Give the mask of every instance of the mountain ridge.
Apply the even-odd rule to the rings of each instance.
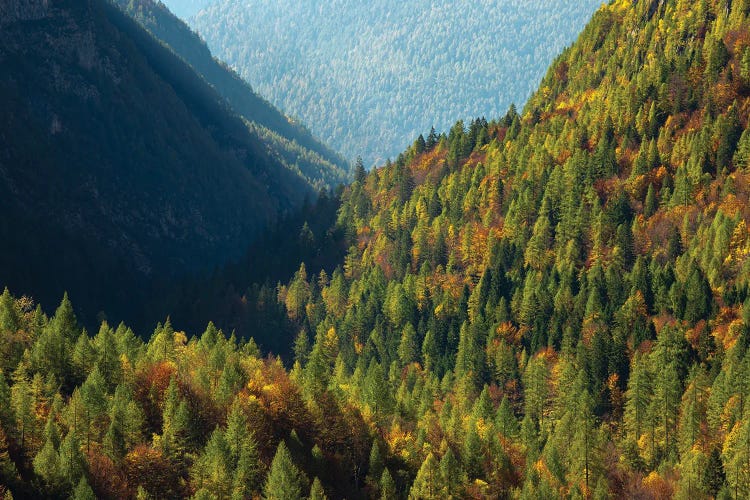
[[[262,97],[256,94],[248,83],[244,81],[233,71],[212,55],[204,41],[183,22],[174,16],[163,4],[150,0],[117,0],[120,6],[158,39],[167,45],[180,57],[195,69],[227,101],[234,111],[250,122],[256,133],[276,151],[277,158],[291,170],[298,171],[316,189],[331,189],[349,179],[349,166],[343,158],[319,141],[303,126],[293,122]]]
[[[300,206],[304,198],[316,194],[304,179],[272,158],[266,146],[198,75],[116,7],[106,2],[28,2],[16,0],[3,4],[16,17],[3,23],[0,55],[4,69],[1,85],[9,98],[2,114],[4,145],[2,163],[4,222],[3,280],[16,289],[31,292],[41,300],[50,300],[67,289],[77,297],[89,320],[94,317],[93,302],[107,296],[115,306],[107,310],[117,317],[129,307],[124,286],[107,285],[108,278],[142,289],[142,280],[209,269],[243,253],[254,235],[278,217]],[[56,252],[43,243],[48,236],[61,246]],[[96,277],[85,284],[85,276]]]
[[[520,106],[534,89],[547,66],[560,49],[571,41],[599,2],[558,2],[553,9],[549,3],[532,1],[517,9],[511,2],[438,2],[422,0],[408,4],[390,1],[375,4],[356,0],[339,1],[320,5],[289,2],[266,3],[249,0],[213,3],[189,21],[212,49],[273,102],[308,124],[317,135],[351,159],[361,155],[368,168],[398,155],[418,133],[434,128],[447,130],[457,118],[500,115],[514,101]]]

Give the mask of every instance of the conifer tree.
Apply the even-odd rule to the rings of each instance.
[[[11,459],[8,448],[8,441],[6,433],[2,425],[0,425],[0,484],[9,485],[13,485],[17,483],[20,478],[17,467],[14,461]]]
[[[219,498],[229,498],[232,493],[232,466],[231,451],[224,433],[220,428],[215,428],[202,452],[192,465],[191,476],[196,487],[206,490]]]
[[[307,491],[307,480],[294,463],[285,442],[282,440],[278,446],[269,471],[263,491],[265,500],[283,500],[303,497],[303,492]]]
[[[405,365],[417,361],[418,355],[418,348],[415,329],[410,322],[405,325],[402,333],[398,351],[399,358],[404,366]]]
[[[720,450],[714,447],[709,456],[708,461],[703,474],[703,482],[707,493],[711,496],[715,498],[725,485],[726,481],[726,476],[721,458]]]
[[[652,395],[652,377],[648,370],[645,362],[639,353],[635,353],[631,363],[630,377],[628,381],[628,387],[626,392],[625,423],[633,439],[637,441],[645,430],[645,423],[647,419],[647,414]]]
[[[84,330],[78,337],[73,347],[71,360],[76,383],[79,384],[85,380],[96,361],[96,352],[86,332]]]
[[[260,470],[260,460],[256,442],[251,432],[244,439],[236,462],[236,466],[234,471],[233,492],[233,497],[245,498],[259,490],[261,477]]]
[[[11,429],[15,428],[15,416],[13,411],[11,389],[8,384],[4,374],[2,370],[0,370],[0,427],[7,429]]]
[[[100,433],[103,432],[103,419],[107,410],[107,402],[106,385],[105,380],[97,366],[95,366],[86,379],[80,390],[81,399],[83,404],[83,412],[81,419],[87,452],[91,450],[91,442],[98,439]]]
[[[26,448],[29,440],[36,434],[37,426],[37,420],[33,410],[36,403],[24,364],[20,363],[13,375],[13,384],[11,388],[11,402],[12,412],[16,419],[17,438],[22,449]]]
[[[379,481],[385,468],[385,463],[377,440],[374,440],[371,449],[369,457],[368,474],[367,472],[366,483],[375,489],[377,489]]]
[[[46,488],[47,494],[53,495],[58,494],[62,491],[65,485],[64,472],[61,468],[60,463],[60,459],[55,444],[56,437],[52,434],[48,433],[45,443],[37,455],[34,457],[33,464],[34,473],[43,481]]]
[[[71,498],[74,500],[96,500],[96,496],[84,476],[80,480],[74,490]]]
[[[312,484],[310,493],[309,500],[327,500],[328,497],[326,495],[321,482],[317,477],[315,477]]]
[[[80,442],[74,432],[68,432],[59,447],[59,464],[64,476],[71,488],[79,484],[79,481],[85,476],[86,464],[86,460],[81,450]]]
[[[392,476],[388,468],[385,468],[382,475],[380,479],[380,484],[381,500],[389,500],[397,497],[397,488]]]
[[[440,493],[443,498],[451,498],[459,496],[459,489],[461,485],[465,483],[466,479],[459,461],[451,449],[448,447],[439,463],[439,467],[443,488]]]
[[[0,296],[0,329],[7,332],[14,332],[20,327],[20,318],[13,298],[8,288],[6,286]]]
[[[160,440],[160,445],[165,454],[174,458],[181,460],[187,449],[187,444],[189,432],[189,411],[186,402],[180,398],[176,380],[173,376],[165,393],[164,398],[162,417],[162,434]]]
[[[105,380],[106,386],[108,390],[113,390],[116,385],[121,381],[122,371],[119,354],[114,335],[114,332],[105,321],[101,325],[99,331],[93,340],[93,344],[97,352],[97,359],[96,363]]]
[[[438,462],[432,453],[428,453],[420,468],[409,492],[409,498],[416,500],[436,500],[441,498],[442,482]]]

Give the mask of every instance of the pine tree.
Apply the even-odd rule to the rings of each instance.
[[[354,180],[360,184],[363,184],[367,177],[367,173],[364,167],[364,164],[361,156],[357,156],[355,163],[354,174]]]
[[[260,460],[255,439],[251,433],[244,438],[236,464],[234,472],[233,493],[233,497],[246,498],[259,490],[261,485]]]
[[[249,427],[249,422],[244,412],[239,396],[232,405],[227,421],[227,426],[225,437],[229,449],[232,462],[234,466],[234,476],[233,495],[242,498],[249,496],[260,487],[260,466],[259,455],[254,434]]]
[[[303,492],[307,490],[307,480],[294,463],[285,442],[281,441],[278,446],[264,487],[264,498],[268,500],[283,500],[301,498],[303,497]]]
[[[643,213],[646,218],[652,217],[658,208],[658,203],[655,190],[653,184],[649,184],[646,196],[643,207]]]
[[[105,321],[101,325],[99,331],[93,340],[93,344],[98,354],[96,363],[105,380],[106,386],[108,390],[113,390],[116,385],[121,382],[122,374],[122,369],[117,346],[113,331]]]
[[[403,366],[411,363],[417,361],[418,357],[418,348],[416,336],[417,335],[415,330],[411,323],[407,323],[403,330],[398,350],[399,359],[400,359]]]
[[[59,452],[59,464],[65,478],[71,488],[78,484],[81,479],[85,477],[86,464],[86,460],[81,450],[80,442],[74,432],[68,432],[60,445]]]
[[[16,420],[17,438],[22,449],[26,448],[28,441],[35,436],[37,428],[37,420],[34,412],[34,408],[36,403],[28,377],[23,364],[20,364],[13,375],[14,382],[11,388],[11,401],[12,411]]]
[[[442,482],[438,462],[432,453],[428,453],[420,468],[409,492],[409,498],[416,500],[436,500],[441,498]]]
[[[576,426],[573,438],[567,451],[569,455],[571,464],[571,479],[575,478],[583,486],[587,496],[596,483],[595,473],[598,468],[597,438],[593,412],[594,404],[589,392],[585,390],[580,396],[574,409]]]
[[[67,322],[62,318],[58,321],[52,320],[49,324],[44,327],[40,335],[35,342],[31,351],[31,366],[40,373],[52,373],[58,380],[65,381],[71,378],[72,373],[70,359],[72,342],[67,339],[68,332],[64,331],[60,324]]]
[[[55,439],[53,435],[48,435],[44,445],[36,456],[34,457],[33,464],[34,473],[43,480],[47,493],[52,495],[59,494],[63,489],[65,485],[64,472],[61,468],[60,463],[60,459],[54,443]]]
[[[518,422],[512,410],[507,396],[504,396],[498,408],[495,425],[496,429],[500,431],[502,435],[508,438],[516,438],[519,428]]]
[[[312,484],[310,493],[309,500],[327,500],[328,497],[326,495],[321,482],[317,477],[315,477]]]
[[[127,450],[125,430],[125,409],[119,401],[114,403],[110,411],[110,422],[107,431],[104,436],[103,441],[103,446],[107,455],[116,462],[123,458]]]
[[[365,376],[363,384],[363,394],[364,400],[368,403],[375,414],[384,417],[389,414],[394,404],[392,393],[388,383],[388,380],[383,370],[382,366],[373,359],[370,363]]]
[[[708,463],[703,474],[703,481],[708,494],[713,497],[717,497],[718,493],[726,485],[726,474],[725,474],[720,452],[718,448],[714,448],[709,456]]]
[[[17,483],[20,478],[16,464],[11,458],[9,453],[7,436],[2,425],[0,425],[0,484],[7,485],[13,485]]]
[[[247,417],[244,412],[241,398],[237,397],[232,404],[227,420],[227,426],[225,436],[231,453],[234,460],[238,459],[242,449],[243,444],[250,436],[249,423]]]
[[[162,435],[160,441],[161,447],[165,454],[174,458],[181,459],[186,451],[189,432],[189,411],[186,402],[180,398],[178,391],[176,379],[173,377],[165,393],[162,416]]]
[[[467,481],[460,463],[451,449],[448,447],[439,463],[439,467],[443,488],[440,494],[443,498],[453,498],[459,496],[459,487]]]
[[[50,328],[59,332],[66,340],[70,345],[76,340],[80,332],[78,328],[78,322],[73,309],[71,301],[69,299],[67,292],[65,292],[61,302],[49,323]]]
[[[470,479],[484,478],[484,455],[482,449],[482,441],[477,431],[475,421],[471,420],[465,437],[463,453],[463,463],[466,471]]]
[[[195,461],[191,470],[191,475],[194,485],[199,489],[204,489],[219,498],[229,498],[233,490],[232,477],[232,463],[231,452],[223,431],[217,427],[213,432],[201,454]]]
[[[299,331],[299,332],[295,340],[294,345],[294,357],[295,361],[300,363],[301,366],[305,365],[307,361],[310,352],[310,348],[308,336],[306,331],[303,329]]]
[[[652,377],[648,370],[645,362],[640,354],[636,352],[633,357],[631,364],[631,370],[626,393],[625,424],[634,440],[637,441],[645,429],[645,423],[647,419],[647,414],[652,396]]]
[[[15,426],[15,417],[12,404],[11,388],[9,387],[3,371],[0,369],[0,427],[7,429],[13,429]]]
[[[712,292],[708,282],[697,266],[696,266],[690,276],[686,284],[686,303],[684,319],[690,323],[693,324],[702,319],[707,319],[711,309],[712,297]]]
[[[91,442],[98,439],[99,435],[102,431],[103,419],[107,410],[107,402],[106,385],[105,380],[97,366],[95,366],[80,389],[80,394],[83,405],[83,413],[81,416],[81,421],[83,425],[87,453],[91,448]]]
[[[77,384],[82,383],[88,375],[96,361],[96,353],[87,334],[84,330],[79,336],[73,347],[72,354],[72,366],[74,370],[75,380]]]
[[[380,450],[377,440],[374,440],[371,449],[369,457],[368,473],[366,479],[367,484],[376,489],[385,468],[385,462]]]
[[[11,332],[15,333],[20,327],[20,316],[14,300],[6,286],[0,298],[0,332]]]
[[[382,475],[380,479],[380,484],[381,500],[389,500],[397,497],[397,488],[392,476],[388,468],[385,468]]]
[[[76,487],[71,498],[74,500],[96,500],[96,496],[86,480],[85,476],[81,478]]]
[[[153,333],[146,347],[146,357],[153,362],[162,361],[174,360],[175,354],[175,332],[171,325],[171,321],[168,317],[163,326],[159,323]]]

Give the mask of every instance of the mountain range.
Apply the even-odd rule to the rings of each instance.
[[[173,281],[176,317],[214,313],[216,321],[184,333],[168,316],[149,334],[101,320],[93,337],[82,326],[68,295],[48,314],[32,300],[6,290],[0,297],[0,493],[24,497],[87,498],[356,498],[407,499],[478,498],[665,498],[725,499],[750,497],[750,127],[750,0],[616,0],[598,9],[574,43],[557,57],[522,110],[513,107],[491,119],[458,120],[445,132],[423,131],[393,160],[368,172],[358,163],[351,182],[275,223],[235,263],[194,281]],[[1,58],[8,60],[10,42],[57,18],[72,33],[101,14],[137,29],[109,4],[30,5],[19,0],[6,14]],[[68,67],[105,59],[79,51]],[[308,186],[297,173],[277,163],[280,171]],[[64,37],[52,45],[65,53]],[[145,46],[134,45],[133,61]]]
[[[223,59],[272,102],[308,125],[314,133],[349,158],[362,157],[367,167],[397,156],[415,136],[431,129],[446,130],[459,118],[502,115],[511,103],[522,104],[532,92],[552,59],[567,45],[572,42],[590,14],[602,3],[598,0],[545,2],[477,1],[418,0],[413,2],[344,0],[322,3],[289,1],[227,0],[213,2],[188,20],[218,57]],[[178,0],[164,2],[171,7],[183,4]]]

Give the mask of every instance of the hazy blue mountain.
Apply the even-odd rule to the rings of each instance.
[[[214,3],[217,0],[168,0],[170,1],[160,3],[166,4],[173,13],[181,18],[186,19],[196,14],[203,9]]]
[[[215,54],[238,70],[260,94],[303,122],[326,143],[352,158],[360,153],[369,164],[397,155],[419,134],[431,129],[445,130],[459,118],[502,116],[512,101],[521,106],[539,82],[552,59],[573,41],[601,0],[526,1],[499,0],[461,1],[436,0],[398,1],[335,0],[324,2],[281,0],[222,0],[213,3],[190,20]],[[167,5],[177,8],[182,2],[166,1]]]

